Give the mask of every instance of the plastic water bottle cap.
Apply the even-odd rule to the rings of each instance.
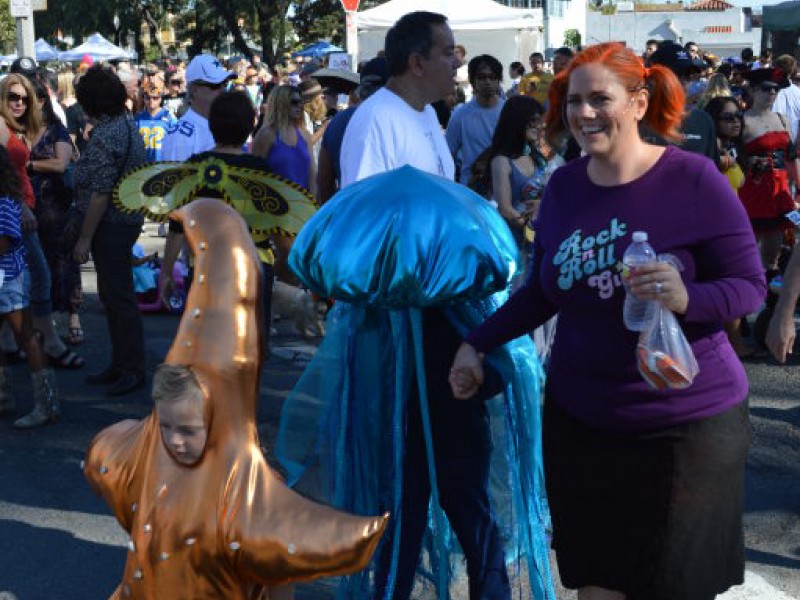
[[[637,231],[633,233],[632,238],[634,242],[647,242],[648,240],[648,234],[645,232],[639,231]]]

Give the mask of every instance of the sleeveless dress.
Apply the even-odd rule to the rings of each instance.
[[[281,139],[280,132],[276,132],[276,139],[266,159],[270,170],[275,173],[307,189],[309,185],[308,175],[310,163],[310,155],[299,128],[296,127],[297,143],[291,147]]]
[[[762,173],[748,168],[743,186],[737,191],[751,221],[754,231],[759,232],[777,231],[791,227],[791,222],[782,216],[796,208],[789,187],[789,179],[787,169],[787,163],[791,141],[787,131],[770,131],[746,143],[745,150],[749,156],[768,158],[771,168]]]
[[[35,207],[36,201],[32,186],[26,168],[27,163],[30,157],[30,152],[26,144],[19,139],[12,131],[6,146],[9,155],[9,159],[17,172],[19,179],[24,202],[31,208]]]

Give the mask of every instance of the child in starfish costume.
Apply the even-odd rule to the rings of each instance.
[[[177,212],[196,257],[196,276],[176,338],[164,363],[188,367],[204,395],[204,421],[207,437],[198,456],[187,464],[177,458],[162,431],[157,409],[142,421],[125,420],[104,430],[93,441],[86,457],[85,474],[94,489],[103,496],[131,538],[123,580],[111,598],[164,599],[268,599],[269,587],[325,576],[357,572],[368,565],[388,517],[359,517],[314,503],[288,489],[268,466],[259,447],[256,414],[261,359],[259,291],[262,285],[258,258],[244,221],[228,206],[216,200],[199,199]]]

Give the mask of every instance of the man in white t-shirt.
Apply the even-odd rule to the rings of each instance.
[[[455,67],[452,33],[447,25],[434,26],[434,43],[426,57],[421,52],[410,52],[406,65],[389,64],[390,76],[387,85],[362,103],[348,125],[344,136],[341,154],[342,187],[371,175],[408,165],[450,179],[454,179],[454,163],[434,110],[430,104],[451,94]]]
[[[213,149],[215,145],[208,123],[208,114],[213,101],[225,87],[228,81],[236,77],[235,73],[227,71],[213,55],[201,54],[192,59],[186,70],[186,81],[190,107],[181,119],[169,128],[162,145],[162,161],[185,161],[192,155]]]
[[[800,143],[798,136],[800,136],[800,87],[793,81],[797,74],[798,70],[798,64],[796,59],[790,55],[781,55],[774,61],[774,65],[783,71],[791,84],[787,87],[779,90],[771,111],[785,115],[792,140],[795,144]]]
[[[454,162],[431,103],[451,95],[456,65],[453,34],[444,15],[421,11],[404,15],[386,34],[385,53],[390,76],[386,85],[362,103],[347,126],[341,152],[342,188],[370,176],[407,165],[452,180],[454,176]],[[462,546],[467,565],[471,598],[511,599],[501,536],[491,508],[488,492],[491,438],[488,415],[483,402],[464,402],[454,398],[448,383],[449,359],[440,364],[426,361],[425,370],[439,502]],[[412,390],[408,398],[405,432],[402,494],[399,521],[400,546],[385,541],[378,555],[374,580],[375,597],[383,597],[391,583],[391,564],[395,564],[393,600],[407,600],[412,593],[431,494],[418,394]],[[449,356],[462,338],[439,307],[423,309],[423,352],[426,357]],[[425,202],[436,203],[437,197],[424,198]]]

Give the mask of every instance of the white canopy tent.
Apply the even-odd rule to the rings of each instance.
[[[449,25],[453,31],[456,42],[467,49],[467,59],[482,54],[489,54],[497,58],[506,67],[512,62],[518,60],[527,65],[529,53],[537,50],[544,51],[541,30],[543,17],[541,9],[519,9],[507,7],[491,0],[393,0],[372,9],[354,14],[358,31],[359,60],[367,60],[375,56],[379,50],[383,49],[386,32],[399,18],[408,13],[421,10],[441,13],[447,16]]]
[[[59,53],[59,60],[66,62],[75,61],[79,61],[87,54],[97,61],[132,59],[136,57],[135,53],[129,52],[113,44],[98,33],[95,33],[84,43],[67,51]]]

